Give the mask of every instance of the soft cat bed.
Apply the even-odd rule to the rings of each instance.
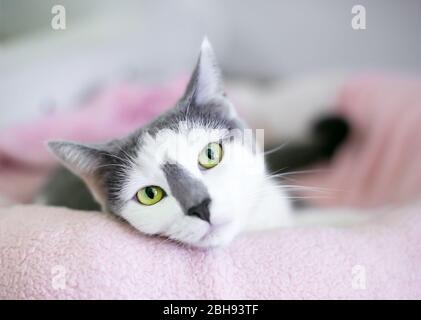
[[[163,239],[145,237],[127,225],[103,214],[74,211],[61,208],[29,206],[17,206],[0,210],[0,298],[49,299],[63,298],[102,299],[141,299],[218,298],[229,299],[376,298],[421,298],[421,256],[420,252],[421,238],[421,207],[396,211],[381,221],[349,230],[333,229],[287,229],[247,235],[239,238],[226,248],[207,251],[180,247]]]
[[[275,230],[241,236],[229,247],[209,251],[186,248],[162,239],[143,236],[124,222],[101,213],[73,211],[68,209],[27,205],[9,205],[13,201],[25,202],[31,197],[53,164],[44,151],[41,141],[52,137],[98,139],[109,133],[106,129],[112,127],[115,135],[150,118],[140,106],[146,105],[156,115],[176,96],[172,87],[163,91],[143,91],[139,95],[126,88],[97,101],[86,108],[75,111],[71,125],[64,125],[69,114],[58,114],[34,124],[7,129],[0,132],[0,205],[6,206],[0,210],[0,298],[259,298],[421,298],[421,214],[421,206],[414,203],[421,193],[421,150],[417,136],[421,119],[420,81],[378,77],[363,77],[349,82],[338,97],[339,110],[353,122],[354,134],[330,165],[329,172],[315,173],[300,179],[297,183],[326,187],[340,192],[333,197],[319,198],[319,205],[343,205],[368,207],[379,204],[400,204],[400,208],[390,209],[388,214],[363,225],[349,229],[320,228]],[[86,121],[87,115],[101,114],[96,122]],[[117,105],[121,108],[119,118],[112,112]],[[79,132],[70,131],[77,125]]]

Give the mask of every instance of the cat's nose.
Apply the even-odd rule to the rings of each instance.
[[[187,210],[187,214],[188,216],[197,217],[201,219],[210,223],[210,216],[209,205],[211,201],[209,198],[207,198],[197,205],[192,207]]]

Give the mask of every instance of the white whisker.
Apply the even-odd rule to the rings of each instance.
[[[276,152],[283,148],[287,145],[288,145],[289,142],[286,142],[278,146],[267,151],[263,152],[263,155],[268,155]]]

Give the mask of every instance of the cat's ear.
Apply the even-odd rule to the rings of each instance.
[[[104,163],[104,150],[102,145],[90,145],[67,141],[49,141],[47,144],[48,148],[64,166],[79,176],[89,176],[93,175],[96,169]]]
[[[47,143],[49,149],[58,159],[62,164],[75,174],[82,178],[82,179],[90,190],[93,196],[105,211],[106,205],[106,191],[101,181],[101,177],[97,175],[97,169],[106,163],[106,145],[89,145],[66,141],[51,141]]]
[[[216,97],[224,96],[222,75],[216,60],[214,52],[210,43],[206,37],[205,37],[202,43],[199,57],[197,63],[187,87],[184,98],[190,99],[197,104],[206,104]]]

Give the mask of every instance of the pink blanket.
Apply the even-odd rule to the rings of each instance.
[[[296,177],[303,184],[326,186],[337,193],[317,203],[325,205],[343,204],[366,207],[384,203],[401,204],[401,209],[391,209],[387,215],[367,224],[349,229],[316,228],[312,229],[287,229],[244,235],[227,248],[206,251],[185,248],[161,239],[142,236],[126,224],[104,214],[82,212],[59,208],[16,205],[0,209],[0,298],[366,298],[421,298],[421,205],[415,202],[421,193],[421,148],[417,137],[421,123],[421,86],[419,80],[367,76],[350,80],[338,95],[338,106],[351,120],[355,129],[352,138],[328,167],[317,173]],[[137,89],[113,89],[95,103],[70,114],[59,114],[26,127],[10,128],[0,132],[0,197],[27,202],[53,164],[42,151],[41,140],[50,137],[102,139],[129,131],[169,105],[179,95],[180,87],[176,84],[165,88],[145,90],[127,100],[116,94],[122,90],[134,93]],[[122,105],[119,117],[113,112],[120,100],[132,102]],[[97,116],[98,127],[92,128],[91,118]],[[73,122],[65,125],[70,116]]]
[[[377,223],[351,230],[319,229],[288,229],[247,235],[240,238],[227,248],[207,251],[183,248],[162,239],[154,239],[143,236],[127,225],[99,213],[89,213],[57,208],[29,206],[18,206],[0,210],[0,271],[0,298],[39,299],[123,299],[127,298],[138,299],[179,299],[183,298],[200,299],[274,299],[371,298],[421,298],[421,273],[420,269],[421,219],[419,208],[403,210]]]

